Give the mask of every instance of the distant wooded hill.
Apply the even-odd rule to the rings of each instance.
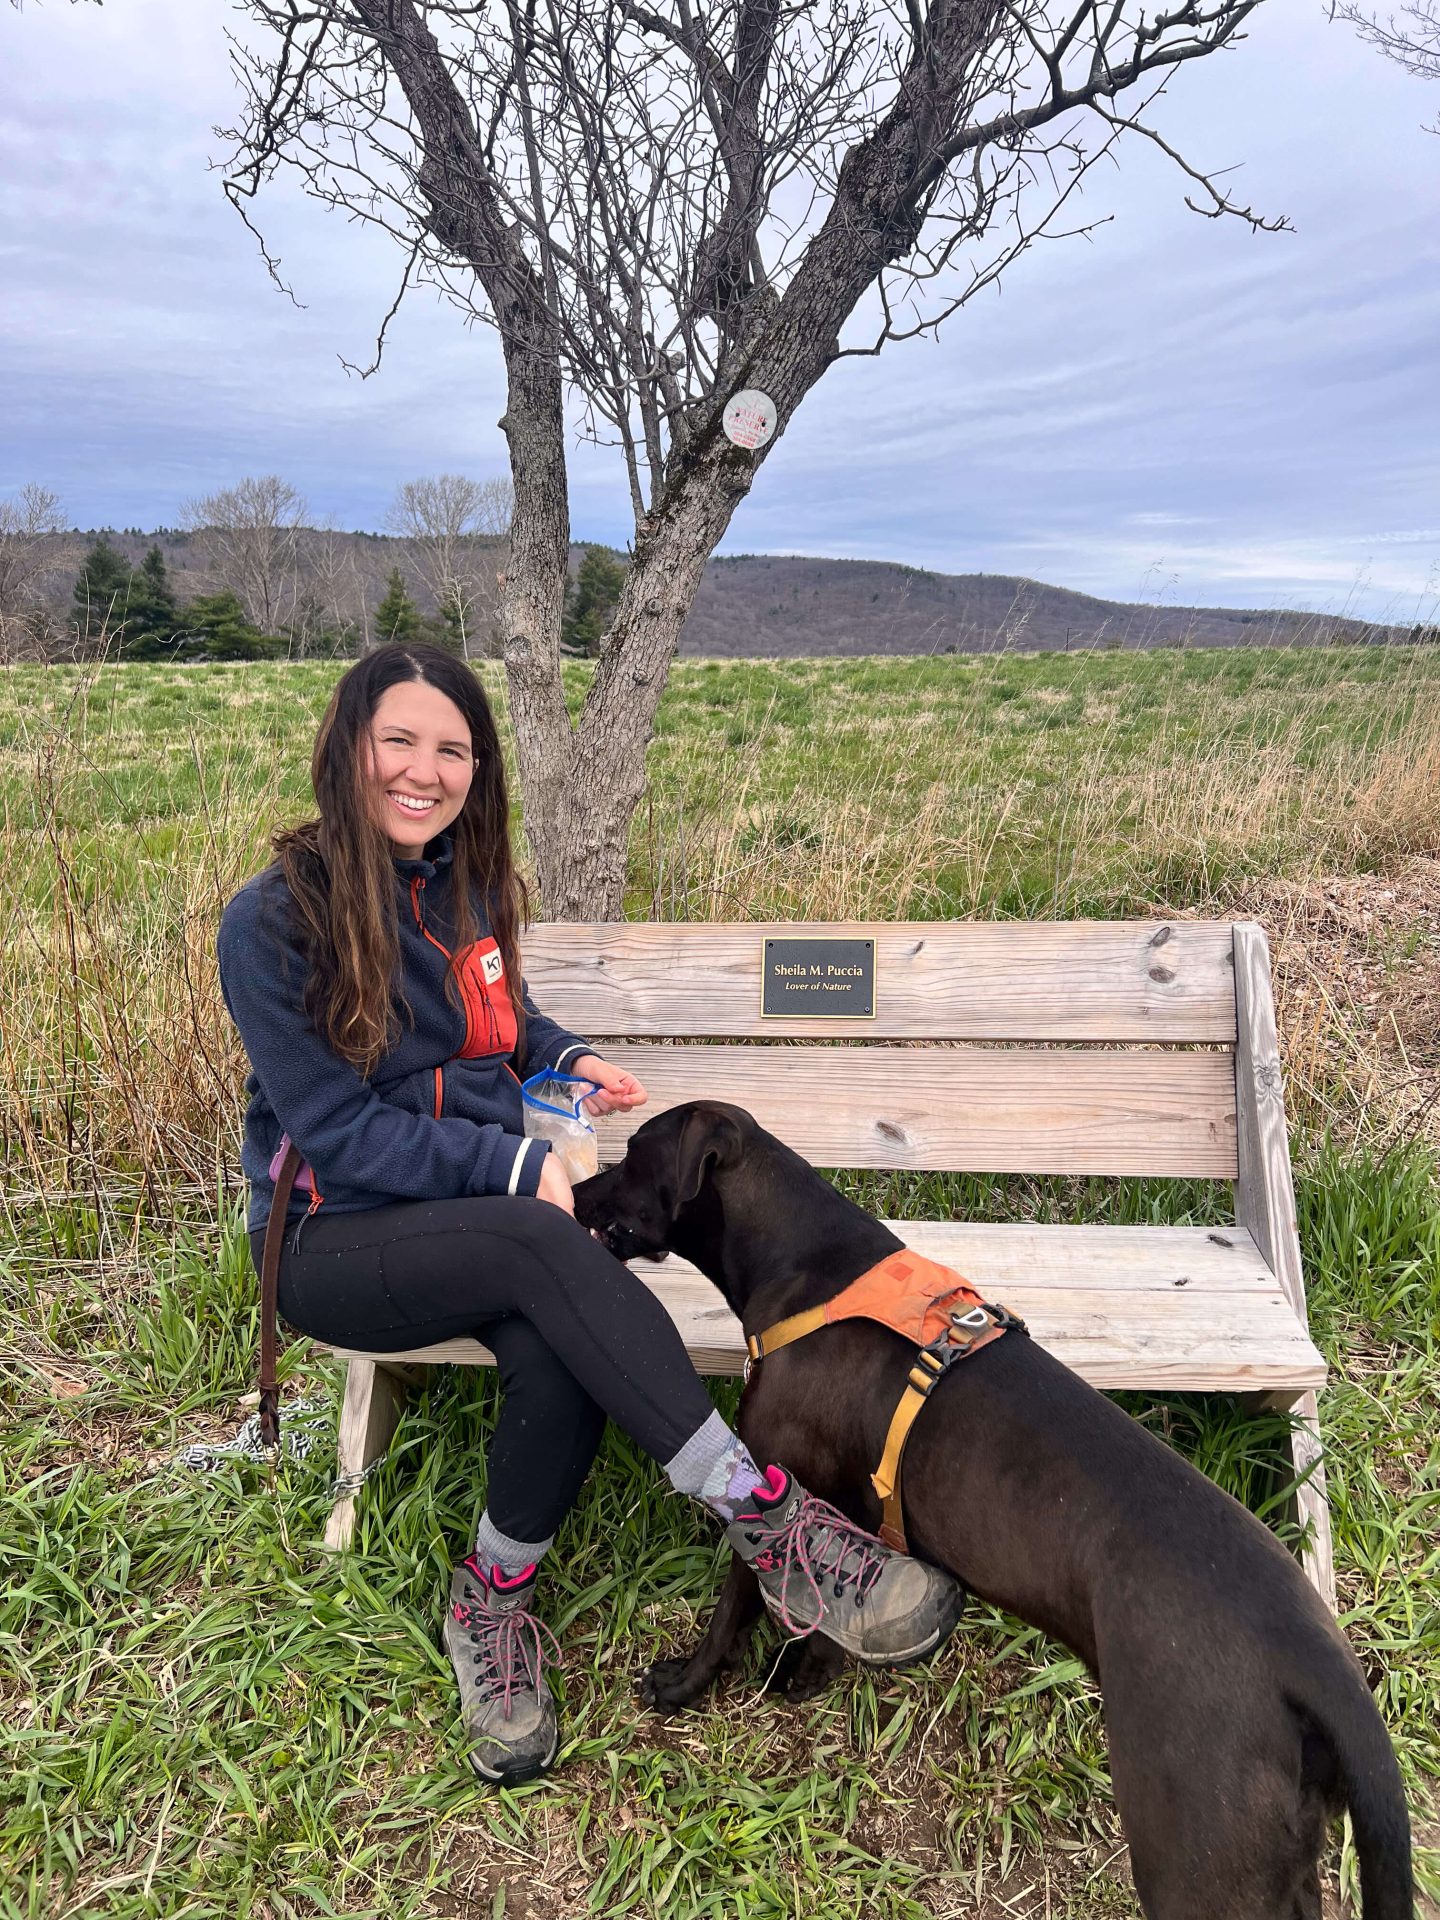
[[[1279,609],[1239,610],[1114,602],[1019,577],[993,574],[948,575],[885,562],[738,554],[711,560],[682,635],[680,652],[686,656],[779,657],[931,654],[1125,647],[1387,643],[1411,638],[1407,630],[1338,616]],[[321,537],[362,601],[380,602],[390,570],[399,565],[422,613],[434,610],[402,539],[363,533],[328,533]],[[159,544],[181,600],[213,587],[197,535],[165,529],[150,534],[131,529],[107,534],[118,551],[137,565],[151,544]],[[572,547],[572,572],[584,548]]]
[[[1117,603],[1015,576],[986,574],[946,575],[883,562],[745,555],[712,560],[682,635],[681,653],[708,655],[837,655],[1046,650],[1113,645],[1138,648],[1183,644],[1195,646],[1383,642],[1405,637],[1403,631],[1357,620],[1283,610],[1239,610]]]

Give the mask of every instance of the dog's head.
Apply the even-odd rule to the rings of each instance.
[[[643,1124],[630,1139],[624,1160],[575,1188],[576,1218],[594,1231],[622,1261],[641,1256],[661,1260],[671,1249],[679,1216],[702,1201],[714,1176],[739,1162],[747,1130],[754,1124],[743,1110],[722,1103],[702,1100],[675,1107]]]

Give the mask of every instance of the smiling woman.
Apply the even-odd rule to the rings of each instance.
[[[444,1628],[477,1774],[510,1785],[546,1770],[559,1750],[555,1707],[542,1673],[553,1638],[530,1611],[539,1564],[588,1473],[609,1415],[665,1468],[675,1491],[696,1495],[729,1525],[736,1550],[831,1570],[823,1592],[786,1600],[807,1631],[823,1625],[863,1658],[892,1665],[938,1646],[959,1616],[959,1590],[948,1576],[892,1553],[810,1496],[777,1464],[763,1473],[711,1404],[674,1324],[646,1286],[575,1221],[571,1185],[545,1140],[525,1137],[520,1081],[539,1071],[567,1069],[596,1083],[588,1105],[597,1113],[644,1104],[645,1088],[541,1013],[525,993],[516,950],[526,893],[512,862],[503,761],[490,705],[470,668],[436,647],[386,646],[341,676],[318,732],[311,765],[319,817],[275,835],[276,861],[228,903],[218,938],[222,986],[251,1063],[244,1141],[252,1256],[293,1328],[337,1345],[393,1353],[464,1335],[480,1337],[498,1358],[504,1393],[475,1548],[454,1570]]]
[[[419,860],[423,855],[425,841],[452,826],[464,806],[475,768],[471,738],[462,713],[443,692],[423,680],[401,682],[387,688],[376,705],[371,734],[369,767],[375,786],[378,818],[402,857]]]

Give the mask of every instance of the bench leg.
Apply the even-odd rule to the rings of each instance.
[[[1313,1391],[1305,1394],[1293,1410],[1297,1421],[1291,1437],[1292,1462],[1298,1475],[1314,1464],[1314,1469],[1296,1495],[1297,1518],[1309,1527],[1307,1543],[1302,1552],[1302,1564],[1307,1576],[1333,1614],[1337,1608],[1330,1516],[1323,1450],[1319,1430],[1317,1397]]]
[[[359,1476],[387,1451],[404,1407],[408,1386],[419,1379],[418,1369],[385,1366],[373,1359],[349,1358],[338,1437],[338,1476],[341,1487],[327,1524],[323,1543],[327,1551],[342,1552],[349,1548],[353,1535]]]
[[[1300,1556],[1303,1571],[1333,1614],[1337,1610],[1330,1517],[1322,1442],[1319,1434],[1317,1395],[1312,1391],[1298,1396],[1281,1393],[1257,1393],[1240,1396],[1245,1403],[1259,1409],[1289,1412],[1295,1421],[1290,1440],[1291,1465],[1297,1477],[1314,1463],[1314,1469],[1294,1497],[1292,1517],[1308,1531]]]

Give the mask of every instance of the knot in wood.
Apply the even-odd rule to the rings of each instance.
[[[1281,1095],[1281,1072],[1278,1059],[1273,1057],[1256,1063],[1254,1071],[1254,1080],[1257,1096],[1263,1099],[1279,1099]]]

